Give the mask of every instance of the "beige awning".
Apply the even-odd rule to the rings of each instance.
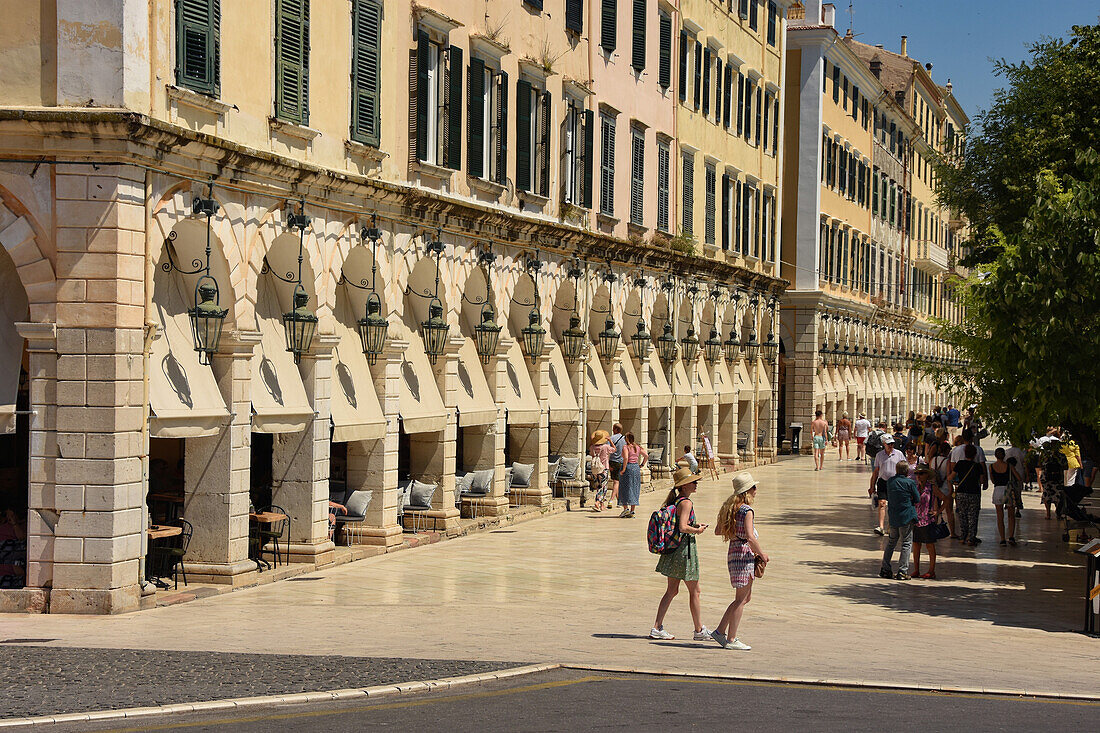
[[[711,366],[704,360],[698,362],[696,369],[696,398],[698,406],[709,406],[713,404],[715,400],[715,391],[710,374]]]
[[[401,371],[399,402],[399,411],[403,430],[407,433],[439,432],[443,430],[447,421],[447,411],[439,391],[434,373],[426,355],[419,333],[413,333],[408,340],[408,346],[405,351]]]
[[[758,372],[758,400],[762,402],[770,399],[772,391],[770,373],[770,367],[765,365],[763,361],[759,361],[757,366]]]
[[[497,407],[485,377],[485,372],[477,352],[476,344],[472,338],[466,338],[459,351],[458,368],[458,387],[452,400],[448,401],[448,406],[458,408],[458,423],[460,427],[494,424],[497,418]]]
[[[692,405],[694,394],[693,388],[682,360],[676,359],[673,363],[671,388],[673,395],[673,405],[679,407],[684,407]]]
[[[308,399],[300,373],[291,353],[287,351],[278,298],[272,283],[273,276],[260,277],[256,310],[257,323],[262,339],[254,348],[251,364],[252,431],[266,433],[302,432],[314,417],[314,411]]]
[[[569,372],[559,345],[551,340],[549,364],[549,401],[550,413],[549,417],[551,423],[573,423],[579,420],[579,406],[569,376]]]
[[[857,371],[849,367],[845,369],[844,377],[849,393],[858,396],[862,396],[864,388],[863,381]]]
[[[335,328],[339,341],[334,351],[330,408],[333,428],[332,437],[333,442],[344,442],[380,439],[386,435],[387,423],[375,391],[373,380],[357,329],[348,324],[354,322],[346,299],[340,298]]]
[[[605,375],[602,363],[595,349],[590,349],[585,367],[586,381],[586,405],[588,410],[598,412],[608,411],[612,410],[613,400],[612,391]]]
[[[866,373],[866,377],[868,396],[873,397],[878,395],[881,391],[881,387],[876,369],[868,369]]]
[[[672,394],[665,375],[665,369],[655,351],[651,349],[645,362],[638,367],[642,376],[641,380],[645,391],[648,395],[650,407],[659,408],[666,408],[670,406],[672,398]]]
[[[815,404],[818,396],[823,396],[826,392],[822,379],[820,372],[815,373],[814,382],[814,394]]]
[[[539,423],[540,403],[534,389],[519,342],[515,341],[508,350],[506,364],[506,378],[504,388],[504,404],[507,411],[507,420],[509,424],[535,424]]]
[[[178,278],[158,268],[154,284],[153,306],[159,323],[159,335],[151,343],[149,366],[150,436],[160,438],[180,438],[216,435],[226,422],[229,414],[210,367],[200,364],[193,344],[190,322]]]
[[[712,383],[720,404],[729,404],[737,401],[737,387],[733,377],[729,370],[726,360],[723,358],[716,363]]]
[[[15,415],[24,343],[23,337],[17,332],[15,323],[28,320],[28,301],[11,258],[2,257],[0,261],[0,282],[11,286],[0,300],[0,434],[15,432],[17,419]]]
[[[626,352],[622,356],[613,372],[614,382],[613,393],[619,396],[619,409],[638,409],[642,407],[644,393],[631,358]]]
[[[827,397],[831,400],[836,400],[842,392],[846,392],[846,388],[843,382],[835,367],[830,367],[825,370],[824,379]]]
[[[753,382],[748,370],[743,359],[737,360],[736,375],[738,382],[738,397],[739,401],[751,401],[753,396]]]

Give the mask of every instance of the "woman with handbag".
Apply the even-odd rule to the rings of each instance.
[[[738,629],[745,607],[751,598],[752,587],[755,577],[763,577],[764,569],[769,559],[761,547],[754,524],[754,512],[752,507],[757,491],[756,483],[749,473],[745,472],[734,477],[733,482],[734,493],[725,500],[719,512],[715,532],[729,542],[727,561],[731,583],[735,591],[735,598],[712,633],[713,638],[726,649],[749,651],[751,647],[737,637]]]
[[[920,499],[917,505],[917,525],[914,529],[913,578],[935,579],[936,551],[936,542],[949,534],[947,527],[940,520],[942,495],[937,474],[930,466],[921,465],[916,468],[916,478]],[[928,559],[928,570],[925,574],[920,574],[920,560],[922,547],[927,549]]]
[[[964,449],[964,459],[954,463],[953,469],[947,479],[955,486],[956,517],[959,536],[970,546],[975,546],[981,542],[977,535],[977,529],[980,512],[980,504],[981,492],[987,481],[986,473],[982,465],[977,462],[977,448],[972,444],[965,444]]]
[[[929,461],[929,465],[935,473],[935,478],[940,488],[940,495],[942,500],[940,510],[942,515],[946,520],[949,536],[955,539],[961,539],[956,533],[956,523],[954,509],[953,489],[947,478],[949,472],[951,447],[950,443],[945,439],[937,444],[935,451]]]

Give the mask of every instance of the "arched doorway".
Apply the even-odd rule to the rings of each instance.
[[[16,330],[15,323],[28,320],[29,309],[27,296],[13,261],[4,248],[0,247],[0,291],[6,295],[0,301],[0,515],[2,519],[0,538],[0,588],[22,588],[26,585],[29,482],[29,401],[27,353],[23,339]]]

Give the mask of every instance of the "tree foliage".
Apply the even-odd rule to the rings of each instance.
[[[957,160],[940,168],[941,200],[949,207],[963,211],[972,224],[976,256],[970,260],[975,269],[960,289],[968,320],[959,326],[944,324],[944,335],[972,363],[974,399],[993,426],[1017,441],[1056,423],[1069,428],[1087,452],[1100,456],[1096,430],[1100,423],[1100,219],[1100,43],[1100,26],[1075,26],[1069,41],[1045,40],[1031,47],[1031,61],[998,66],[1009,85],[996,94],[992,108],[979,117],[980,129]]]

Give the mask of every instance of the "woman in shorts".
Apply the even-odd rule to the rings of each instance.
[[[850,460],[850,443],[852,428],[852,424],[845,412],[837,425],[837,432],[836,436],[838,448],[838,460]]]
[[[1015,468],[1006,462],[1006,451],[1002,448],[997,448],[995,452],[996,461],[989,466],[990,482],[993,486],[992,499],[996,512],[999,541],[1000,545],[1004,546],[1008,544],[1016,545],[1015,532],[1016,522],[1014,502],[1010,499],[1009,486],[1013,478],[1019,479],[1019,475]],[[1008,505],[1008,540],[1005,535],[1005,523],[1006,505]]]
[[[921,464],[915,470],[920,500],[917,506],[917,524],[913,532],[913,578],[935,579],[936,550],[942,495],[939,486],[939,478],[931,467]],[[920,574],[920,560],[922,549],[926,550],[928,558],[927,572]]]

